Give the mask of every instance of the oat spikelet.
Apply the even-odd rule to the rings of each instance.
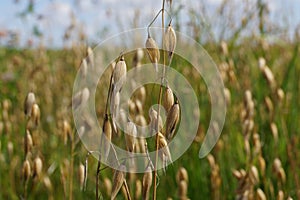
[[[109,196],[111,194],[112,190],[112,184],[110,180],[110,178],[109,180],[106,176],[103,181],[103,185],[105,190],[106,195]]]
[[[176,130],[177,125],[179,121],[180,108],[179,107],[178,101],[176,101],[173,105],[168,113],[166,121],[166,137],[168,140],[169,141],[172,139]]]
[[[33,92],[29,92],[26,97],[24,103],[24,112],[27,117],[30,117],[31,115],[32,107],[34,103],[35,105],[36,99],[35,101],[35,96]]]
[[[72,101],[72,105],[74,109],[74,110],[81,106],[87,105],[86,104],[88,101],[90,94],[89,90],[88,88],[84,88],[84,89],[78,92],[73,96]]]
[[[172,161],[171,154],[169,149],[168,144],[163,134],[159,132],[158,134],[159,140],[159,153],[163,163],[163,168],[165,172],[166,167],[168,162],[172,163]]]
[[[113,179],[113,183],[111,195],[111,200],[114,200],[115,199],[123,184],[125,179],[125,176],[126,166],[122,164],[120,165],[118,170],[115,170]]]
[[[26,131],[24,139],[24,148],[25,154],[26,156],[28,152],[31,151],[33,145],[33,141],[29,130],[27,128]]]
[[[126,132],[125,137],[126,145],[129,152],[133,152],[135,148],[135,138],[137,135],[137,130],[135,124],[132,122],[128,122],[126,127],[126,131],[124,132]]]
[[[34,160],[33,165],[33,176],[37,176],[38,178],[41,177],[41,176],[43,165],[42,161],[40,157],[36,157]]]
[[[185,181],[188,183],[188,175],[187,171],[184,167],[180,167],[177,172],[176,177],[177,184],[179,185],[180,181],[184,180]]]
[[[161,116],[158,117],[158,114],[156,110],[154,110],[151,106],[150,112],[149,110],[149,115],[151,120],[151,124],[150,125],[151,131],[154,131],[155,133],[158,132],[157,127],[157,122],[158,124],[159,130],[160,132],[163,128],[163,122]]]
[[[163,105],[167,112],[167,113],[169,112],[171,108],[174,103],[174,96],[172,90],[168,85],[167,87],[164,94],[163,101]]]
[[[120,59],[116,64],[113,73],[113,78],[114,88],[118,86],[117,91],[120,91],[122,87],[122,86],[126,80],[126,76],[127,68],[126,63],[124,59],[124,58],[123,54]]]
[[[39,126],[38,125],[40,121],[40,109],[38,105],[37,104],[33,104],[31,114],[32,121],[33,121],[35,126]]]
[[[23,164],[22,173],[25,183],[26,182],[28,181],[31,175],[31,169],[30,164],[28,160],[25,160]]]
[[[143,176],[143,186],[142,188],[143,200],[148,200],[149,198],[150,190],[152,183],[152,179],[153,179],[152,175],[152,171],[150,166],[149,165],[146,169],[146,170]]]
[[[102,142],[101,148],[102,147],[104,151],[101,152],[105,152],[104,157],[104,161],[108,161],[107,160],[110,150],[110,144],[112,136],[112,127],[110,122],[108,118],[108,115],[105,115],[103,126],[103,131],[101,140]]]
[[[256,191],[257,197],[258,200],[266,200],[267,199],[265,195],[265,194],[262,189],[258,188]]]
[[[164,43],[165,47],[168,52],[169,61],[171,59],[175,49],[177,40],[176,38],[176,34],[170,23],[168,26],[164,35]]]
[[[183,181],[180,181],[178,190],[178,194],[181,200],[182,199],[187,199],[187,192],[188,186],[186,181],[182,180]]]
[[[79,180],[80,190],[83,190],[85,181],[85,167],[81,162],[78,169],[78,178]]]
[[[160,59],[160,52],[158,46],[153,38],[152,38],[149,34],[145,44],[150,61],[152,62],[155,68],[156,72],[158,72],[158,63]]]
[[[142,192],[142,183],[138,178],[135,183],[135,199],[140,199]]]

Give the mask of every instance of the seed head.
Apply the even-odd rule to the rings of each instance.
[[[176,38],[176,34],[170,23],[165,33],[164,38],[164,43],[165,47],[168,52],[168,54],[169,60],[170,60],[174,52],[176,45],[177,40]]]
[[[39,126],[38,125],[40,121],[40,110],[38,105],[37,104],[33,104],[31,114],[31,118],[34,123],[35,126]]]
[[[81,162],[78,169],[78,177],[81,191],[82,189],[83,191],[85,179],[85,167]]]
[[[165,137],[164,136],[161,132],[158,133],[159,141],[159,147],[162,159],[164,160],[162,161],[168,162],[168,161],[172,163],[172,161],[171,154],[169,149],[168,144]]]
[[[104,151],[101,152],[105,152],[104,156],[104,160],[106,161],[108,157],[110,150],[110,144],[112,136],[112,129],[111,124],[109,120],[107,115],[105,115],[103,127],[102,140],[101,138],[102,142],[102,145],[101,145]]]
[[[135,199],[140,199],[142,192],[142,183],[138,178],[135,183]]]
[[[29,179],[31,175],[31,169],[30,164],[28,160],[25,160],[23,164],[22,174],[23,174],[24,181],[27,182]]]
[[[158,46],[153,38],[152,39],[150,35],[149,34],[145,44],[150,61],[152,62],[155,68],[156,72],[158,72],[158,63],[160,59],[160,52]]]
[[[267,199],[264,192],[263,193],[263,189],[262,191],[259,187],[256,191],[257,197],[258,200],[266,200]]]
[[[111,193],[112,191],[112,184],[110,180],[110,178],[109,180],[106,176],[103,181],[103,186],[104,184],[105,191],[108,197]]]
[[[149,114],[151,120],[151,124],[150,125],[151,131],[154,131],[156,133],[158,131],[157,128],[157,124],[158,122],[158,127],[160,132],[163,128],[163,122],[161,116],[158,117],[158,114],[156,110],[155,110],[151,107]]]
[[[38,177],[38,179],[41,175],[42,170],[43,166],[43,165],[42,161],[40,157],[36,157],[34,160],[33,165],[33,175]]]
[[[186,181],[182,180],[183,181],[180,181],[178,190],[178,194],[181,200],[182,199],[186,199],[187,195],[187,190],[188,186]]]
[[[167,112],[167,113],[169,112],[171,108],[174,103],[174,96],[172,90],[168,85],[167,87],[164,94],[163,105]]]
[[[30,117],[31,115],[32,107],[34,103],[35,105],[36,99],[35,101],[35,96],[33,92],[29,92],[26,97],[25,99],[24,106],[24,112],[26,116]]]
[[[257,168],[255,166],[251,166],[249,174],[249,177],[252,183],[254,184],[258,184],[259,182],[259,174]]]
[[[120,91],[122,87],[122,86],[126,80],[126,76],[127,68],[126,63],[124,59],[124,56],[121,56],[120,60],[116,63],[113,73],[113,78],[114,88],[117,87],[117,91]]]
[[[126,132],[125,137],[126,145],[129,152],[133,152],[135,148],[135,138],[137,135],[137,130],[135,124],[132,122],[128,122],[126,127],[126,131],[124,132]]]
[[[178,102],[176,101],[173,105],[168,113],[166,121],[166,138],[170,141],[173,137],[176,130],[177,125],[179,121],[180,110]]]
[[[72,105],[74,109],[76,109],[81,106],[85,106],[88,101],[90,94],[89,90],[88,88],[84,88],[84,89],[78,92],[73,96],[72,101]]]
[[[125,179],[125,176],[126,166],[122,164],[120,165],[118,170],[115,170],[113,179],[113,183],[111,196],[111,200],[114,200],[115,199],[123,184]]]
[[[187,182],[188,184],[188,174],[185,168],[184,167],[180,167],[177,172],[176,177],[177,184],[181,183],[179,182],[183,180]]]
[[[33,141],[29,130],[27,128],[26,131],[24,139],[24,148],[25,154],[26,156],[28,152],[30,152],[33,146]]]
[[[152,183],[152,171],[150,166],[149,165],[146,169],[146,172],[144,173],[143,180],[143,189],[142,187],[143,200],[148,200],[149,198],[150,190]]]

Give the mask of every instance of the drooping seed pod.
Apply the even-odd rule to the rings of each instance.
[[[260,169],[261,175],[264,176],[265,175],[266,165],[265,159],[261,156],[259,156],[258,160],[258,164]]]
[[[36,157],[33,162],[33,176],[37,176],[38,178],[41,177],[41,176],[43,165],[42,161],[40,157]]]
[[[143,85],[142,87],[138,88],[136,92],[136,98],[142,102],[143,103],[145,103],[146,97],[146,89]]]
[[[168,145],[168,144],[165,137],[164,136],[161,132],[158,132],[159,142],[158,142],[160,151],[159,149],[161,155],[160,155],[165,165],[166,165],[167,162],[171,162],[172,164],[172,160],[171,155]]]
[[[151,106],[151,110],[150,108],[149,114],[151,121],[150,127],[152,132],[155,134],[159,131],[161,131],[163,128],[163,122],[161,116],[158,117],[158,114],[156,110],[154,110]],[[157,122],[158,124],[158,131],[157,128]]]
[[[178,194],[180,199],[187,199],[187,192],[188,186],[186,181],[182,180],[183,181],[180,181],[178,190]]]
[[[271,131],[274,138],[275,143],[279,142],[278,141],[278,130],[277,126],[273,121],[270,125]]]
[[[63,132],[63,136],[64,144],[66,145],[69,137],[70,140],[73,140],[72,135],[72,130],[71,126],[67,120],[64,120],[63,122],[63,126],[62,128]]]
[[[49,176],[45,176],[44,175],[43,182],[47,190],[51,192],[53,191],[53,187],[50,179]]]
[[[263,69],[263,73],[265,77],[270,85],[271,86],[273,86],[275,84],[275,80],[274,76],[272,72],[268,66],[265,66]]]
[[[135,183],[135,199],[140,199],[142,192],[142,183],[138,178]]]
[[[126,173],[125,174],[126,168],[126,166],[122,164],[121,164],[118,169],[119,170],[115,170],[113,178],[113,182],[111,196],[111,200],[114,200],[115,199],[123,184],[125,179]]]
[[[179,105],[177,100],[173,105],[168,113],[166,121],[166,137],[168,140],[169,141],[172,139],[176,130],[177,125],[179,121],[180,110]]]
[[[87,87],[82,90],[78,92],[73,96],[72,101],[72,105],[74,110],[75,110],[79,107],[81,106],[85,106],[87,104],[90,94],[89,89]]]
[[[145,146],[146,142],[145,138],[139,137],[137,140],[139,148],[138,148],[140,153],[146,153],[146,151]]]
[[[167,113],[169,112],[171,108],[174,103],[174,96],[172,90],[169,86],[167,86],[164,94],[163,101],[163,105],[167,112]]]
[[[81,72],[80,70],[82,78],[84,78],[84,80],[87,76],[88,71],[88,67],[86,59],[83,59],[81,65]]]
[[[141,65],[141,61],[144,55],[144,51],[140,48],[137,48],[134,55],[132,65],[134,67],[139,67]]]
[[[273,103],[269,96],[265,97],[264,101],[269,113],[273,113],[274,109]]]
[[[7,144],[7,149],[9,157],[12,157],[13,156],[14,146],[14,145],[10,140]]]
[[[143,183],[142,192],[143,200],[147,200],[149,199],[151,184],[152,186],[152,171],[150,166],[149,165],[146,169],[146,170],[143,176]]]
[[[228,107],[230,105],[231,99],[231,94],[229,89],[228,88],[224,88],[224,93],[226,104]]]
[[[253,184],[255,185],[259,183],[259,174],[257,168],[255,166],[251,166],[249,173],[249,177],[252,183]]]
[[[90,64],[93,69],[94,67],[94,55],[93,51],[91,47],[88,47],[87,50],[87,60],[89,64]]]
[[[30,162],[27,160],[25,160],[23,164],[22,173],[25,183],[26,182],[28,181],[31,175],[31,171]]]
[[[183,180],[187,182],[188,184],[188,175],[187,171],[184,167],[180,167],[177,172],[176,177],[177,184],[181,183],[179,182]]]
[[[123,54],[120,59],[116,64],[113,73],[113,87],[114,85],[113,89],[117,88],[117,91],[120,91],[122,87],[126,80],[127,67],[124,58]]]
[[[228,56],[228,46],[226,42],[225,41],[221,41],[221,49],[224,56]]]
[[[26,156],[28,152],[30,152],[33,146],[33,141],[29,130],[27,128],[26,131],[24,139],[24,151]]]
[[[262,57],[260,57],[258,61],[258,65],[261,70],[266,66],[266,60]]]
[[[142,114],[143,112],[143,106],[141,101],[137,99],[135,99],[135,103],[134,101],[135,105],[136,112],[134,113],[138,114]]]
[[[277,200],[284,200],[284,192],[281,190],[280,189],[277,196]]]
[[[164,35],[164,43],[165,47],[168,52],[168,56],[169,60],[171,59],[175,49],[177,40],[176,38],[176,34],[170,23],[168,26]]]
[[[156,72],[158,72],[158,63],[160,59],[160,52],[158,46],[153,38],[152,38],[149,34],[145,44],[149,58],[152,64],[154,65]]]
[[[111,96],[111,100],[110,107],[113,119],[115,117],[117,113],[116,113],[119,107],[120,103],[120,93],[118,90],[117,92],[113,92]]]
[[[101,138],[102,143],[101,147],[103,148],[102,152],[104,152],[104,161],[107,161],[108,155],[109,157],[110,148],[110,144],[112,136],[112,129],[110,121],[107,114],[106,114],[104,119],[103,128],[103,132]]]
[[[280,102],[282,102],[284,100],[285,94],[282,88],[278,88],[280,89],[277,89],[277,96]]]
[[[31,115],[32,107],[34,103],[35,105],[36,99],[35,101],[35,96],[33,92],[29,92],[26,97],[24,103],[24,112],[27,117],[30,117]]]
[[[109,196],[111,194],[112,190],[112,184],[110,180],[110,178],[109,180],[106,176],[103,181],[104,190],[107,196]]]
[[[128,122],[126,127],[126,131],[124,132],[126,132],[125,137],[126,144],[128,151],[132,153],[134,151],[136,143],[135,145],[135,137],[137,137],[137,130],[135,124],[132,122]]]
[[[83,190],[84,186],[85,178],[85,167],[81,162],[78,168],[78,177],[80,188],[80,190]]]
[[[258,188],[256,191],[257,196],[257,200],[266,200],[267,199],[265,194],[262,189]]]
[[[38,125],[40,121],[40,110],[38,105],[36,104],[35,103],[32,107],[31,116],[31,118],[35,126],[39,126]]]

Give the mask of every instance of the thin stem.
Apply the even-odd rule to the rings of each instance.
[[[155,160],[154,175],[154,179],[153,196],[153,200],[156,200],[157,178],[157,174],[158,156],[158,150],[159,140],[158,133],[156,135],[156,149]],[[159,105],[161,104],[162,95],[163,79],[164,81],[165,71],[165,61],[164,50],[163,52],[163,75],[161,79],[161,83],[160,88],[158,102]],[[163,0],[162,7],[162,36],[164,33],[164,14],[165,0]],[[160,113],[160,106],[158,107],[157,118],[158,119],[159,119]],[[156,123],[157,129],[157,131],[159,131],[159,125],[158,120],[157,121]],[[162,37],[162,45],[164,45],[164,41]]]
[[[99,156],[97,165],[96,178],[96,200],[99,200],[99,190],[98,192],[99,184],[99,176],[101,169],[100,171],[101,163],[101,152],[99,152]],[[105,108],[105,117],[108,117],[108,108],[109,100],[111,96],[112,83],[113,75],[113,70],[111,73],[109,86],[107,98]],[[101,138],[100,140],[100,144],[102,143],[102,139]],[[100,137],[102,138],[102,136]]]
[[[149,37],[150,37],[150,33],[149,29],[155,21],[161,12],[162,12],[162,16],[163,15],[165,15],[163,13],[165,12],[168,14],[171,19],[169,25],[171,23],[172,19],[171,15],[170,14],[167,10],[164,9],[164,5],[163,4],[163,8],[159,10],[159,11],[150,23],[147,28],[148,36]]]

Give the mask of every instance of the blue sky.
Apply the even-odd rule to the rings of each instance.
[[[135,15],[139,16],[137,22],[138,27],[145,27],[160,8],[161,4],[161,0],[123,0],[121,1],[115,0],[33,0],[35,3],[35,14],[20,18],[19,14],[26,9],[29,0],[18,0],[19,3],[13,3],[17,0],[1,0],[0,13],[0,32],[12,30],[20,34],[20,43],[24,46],[29,39],[32,39],[32,30],[35,25],[44,33],[43,43],[50,46],[62,46],[62,38],[66,29],[71,23],[71,15],[75,16],[76,26],[83,30],[87,35],[89,41],[96,42],[101,40],[105,37],[133,27],[133,19]],[[300,0],[263,0],[269,4],[271,21],[281,26],[289,26],[291,33],[300,23]],[[195,0],[173,0],[174,5],[182,4],[184,7],[181,13],[181,22],[183,26],[189,22],[188,11],[191,7],[195,9],[201,6],[201,2],[205,2],[207,9],[207,18],[203,21],[207,21],[208,25],[213,27],[213,31],[217,31],[221,21],[215,15],[215,10],[222,2],[222,0],[199,1]],[[243,12],[241,0],[231,0],[235,6],[234,15],[237,20],[239,17],[239,13]],[[247,0],[254,4],[256,0]],[[35,44],[38,41],[34,40]]]

